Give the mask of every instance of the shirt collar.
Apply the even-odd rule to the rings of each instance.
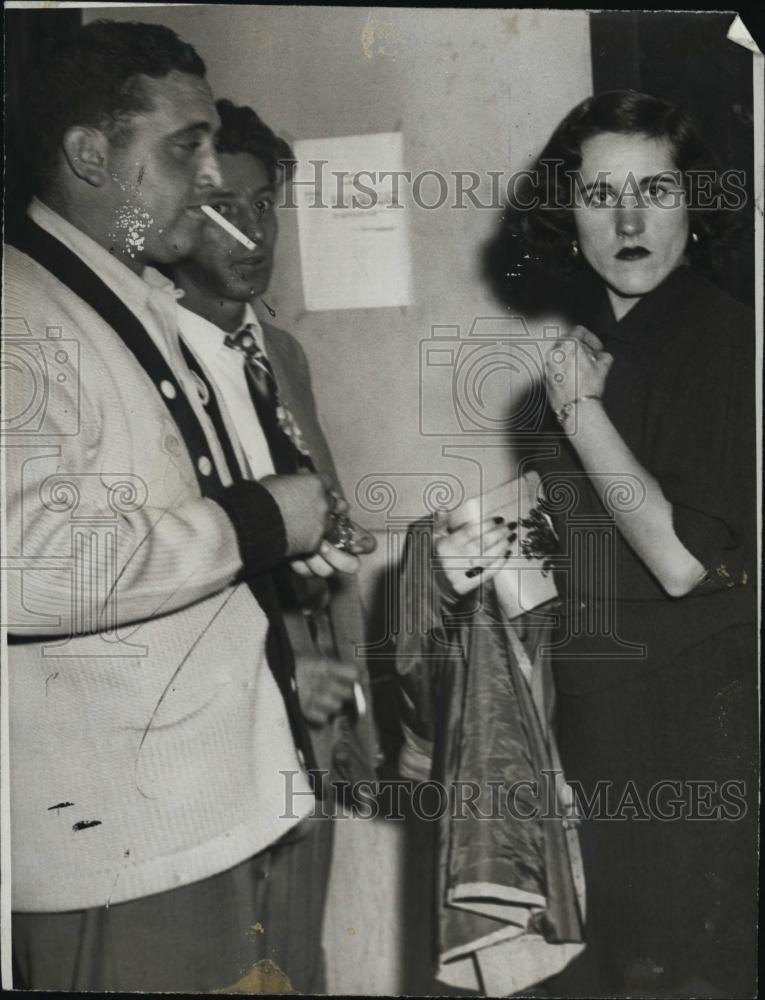
[[[167,291],[174,286],[158,272],[154,272],[164,284],[148,283],[90,237],[38,199],[34,198],[27,213],[34,222],[69,248],[133,311],[142,311],[145,307],[152,288]]]
[[[260,348],[265,351],[264,333],[260,322],[250,301],[245,304],[245,308],[242,325],[250,325],[253,329],[255,338]]]
[[[208,343],[214,343],[220,347],[224,347],[227,333],[215,324],[205,318],[181,305],[179,305],[178,309],[180,330],[196,342],[198,337],[203,336]],[[261,349],[265,352],[265,341],[261,324],[251,304],[246,302],[241,325],[236,329],[240,329],[245,325],[251,325],[255,339]],[[180,295],[184,295],[182,291],[175,289],[176,293],[180,291]],[[164,277],[155,272],[160,278]]]
[[[177,300],[182,298],[185,294],[183,289],[176,287],[173,282],[153,266],[146,266],[143,271],[141,277],[144,282],[154,289],[164,291],[170,294]]]

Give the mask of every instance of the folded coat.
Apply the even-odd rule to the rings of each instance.
[[[561,793],[565,788],[549,723],[552,701],[549,665],[541,653],[553,619],[544,607],[509,623],[501,611],[491,581],[466,600],[455,603],[440,592],[434,577],[421,571],[430,561],[432,523],[420,522],[412,528],[404,560],[402,593],[408,606],[401,608],[402,633],[397,652],[406,739],[400,765],[405,775],[438,781],[446,791],[450,808],[439,810],[437,881],[438,978],[452,986],[503,995],[516,992],[560,971],[583,947],[584,892],[577,838]]]

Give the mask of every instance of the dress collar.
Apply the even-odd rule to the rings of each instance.
[[[693,271],[689,265],[680,265],[665,278],[663,282],[650,292],[643,296],[621,320],[617,321],[607,293],[603,289],[600,309],[597,314],[596,331],[602,338],[629,343],[635,342],[646,328],[665,315],[671,305],[674,310],[679,300],[684,299],[693,281]]]

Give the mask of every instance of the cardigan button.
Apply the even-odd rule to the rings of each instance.
[[[164,439],[165,450],[172,455],[177,456],[181,454],[181,446],[178,438],[171,434],[167,434]]]
[[[206,456],[202,456],[198,459],[197,466],[201,474],[208,477],[212,471],[212,461]]]
[[[173,383],[168,380],[162,380],[159,387],[162,394],[169,400],[175,399],[177,395],[177,391]]]

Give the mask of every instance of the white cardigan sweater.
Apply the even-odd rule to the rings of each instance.
[[[236,533],[222,506],[201,496],[185,445],[154,385],[112,329],[73,293],[23,253],[7,247],[5,269],[6,357],[13,359],[4,383],[7,545],[5,572],[9,631],[22,640],[9,646],[12,904],[17,911],[63,911],[120,902],[183,885],[227,869],[274,842],[313,807],[281,698],[265,657],[266,616],[246,585],[232,583],[241,565]],[[99,273],[139,315],[177,372],[173,295],[156,291],[55,214],[38,204],[32,217],[95,266],[106,256]],[[228,479],[219,450],[211,438],[211,457]]]

